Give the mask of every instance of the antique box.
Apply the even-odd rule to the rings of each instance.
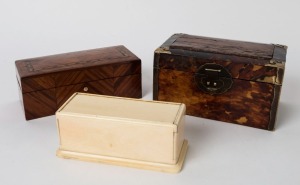
[[[180,103],[176,103],[149,101],[119,97],[107,96],[83,93],[74,93],[56,113],[57,122],[60,144],[57,154],[59,157],[68,158],[112,164],[168,172],[179,172],[183,164],[187,148],[187,142],[184,138],[184,129],[185,105]]]
[[[195,36],[184,34],[175,34],[168,39],[164,44],[155,51],[154,58],[154,79],[153,100],[180,102],[186,104],[187,110],[187,114],[195,116],[259,128],[273,131],[275,122],[276,116],[284,72],[286,57],[287,47],[282,45],[272,44],[264,44]]]
[[[24,108],[26,120],[28,120],[55,114],[58,108],[75,92],[85,92],[99,94],[137,98],[141,98],[142,94],[141,87],[141,60],[123,46],[117,46],[113,47],[109,47],[69,53],[48,56],[21,60],[15,62],[17,74],[17,79],[19,84],[20,98]]]

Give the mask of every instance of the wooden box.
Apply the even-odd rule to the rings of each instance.
[[[99,94],[137,98],[141,98],[142,94],[141,87],[141,60],[123,46],[111,47],[75,52],[48,56],[15,61],[17,77],[20,89],[20,99],[23,104],[26,120],[28,120],[55,114],[58,108],[75,92],[85,92]]]
[[[180,102],[186,104],[187,108],[187,114],[200,117],[239,124],[273,131],[275,122],[277,110],[285,67],[287,47],[282,45],[270,44],[264,44],[195,36],[184,34],[175,34],[168,39],[164,44],[155,51],[154,58],[154,79],[153,100]]]
[[[61,157],[113,164],[139,168],[157,170],[167,172],[177,172],[181,169],[187,148],[187,141],[184,140],[184,128],[185,104],[176,103],[160,102],[99,95],[80,93],[75,93],[56,113],[58,131],[60,140],[60,145],[56,155]]]

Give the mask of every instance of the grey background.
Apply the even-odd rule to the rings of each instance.
[[[75,0],[29,0],[25,1],[9,0],[0,0],[0,82],[1,86],[0,107],[0,185],[17,184],[41,184],[45,185],[62,184],[107,184],[145,184],[174,184],[201,184],[214,185],[266,184],[279,185],[286,184],[293,185],[300,184],[300,143],[300,130],[299,97],[300,92],[299,36],[299,1],[257,0],[248,1],[228,0],[195,1],[191,0],[178,1],[108,0],[87,0],[83,1]],[[20,105],[14,65],[14,60],[123,44],[143,60],[143,99],[152,99],[152,77],[153,51],[173,33],[184,33],[214,37],[257,42],[289,45],[284,83],[281,96],[276,131],[272,132],[193,117],[187,117],[186,135],[190,145],[183,171],[178,174],[170,174],[92,163],[56,158],[55,153],[59,143],[54,116],[47,117],[26,122]]]

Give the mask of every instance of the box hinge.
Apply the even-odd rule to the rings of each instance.
[[[169,47],[159,47],[161,48],[157,48],[155,51],[155,53],[160,53],[171,54],[170,50],[169,52]]]
[[[278,44],[271,44],[277,47],[287,49],[288,47],[289,46]]]
[[[273,58],[274,59],[272,59],[268,62],[271,64],[281,64],[285,61],[278,60]]]
[[[273,56],[271,60],[269,61],[269,65],[270,64],[275,67],[279,67],[279,68],[283,67],[286,60],[286,52],[288,47],[284,45],[276,44],[272,44],[274,47]]]

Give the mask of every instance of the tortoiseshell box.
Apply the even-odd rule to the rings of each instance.
[[[264,44],[212,38],[180,34],[175,34],[168,39],[164,44],[155,51],[154,58],[154,80],[153,99],[155,100],[179,102],[187,105],[187,114],[200,117],[239,124],[262,129],[273,130],[275,124],[276,116],[286,61],[287,46],[272,44]]]

